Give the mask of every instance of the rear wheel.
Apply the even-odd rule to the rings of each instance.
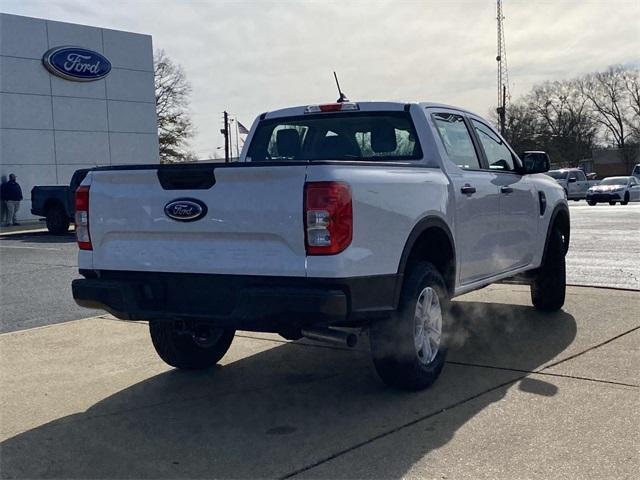
[[[47,209],[46,214],[46,223],[48,231],[53,234],[62,234],[68,231],[70,223],[69,219],[64,209],[61,205],[53,205]]]
[[[433,384],[440,374],[444,365],[447,351],[444,341],[450,302],[444,280],[436,268],[428,262],[421,262],[413,266],[405,280],[398,309],[390,318],[376,322],[370,328],[371,351],[375,367],[382,380],[388,385],[409,390],[422,390]]]
[[[543,262],[531,284],[531,297],[533,305],[537,309],[547,311],[555,311],[560,309],[564,305],[566,288],[566,268],[565,257],[566,251],[563,236],[558,228],[554,228],[551,234]]]
[[[616,204],[616,202],[614,201],[609,201],[609,205],[613,205],[612,206]]]
[[[627,205],[629,202],[630,197],[629,196],[629,192],[626,192],[623,201],[621,201],[621,205]]]
[[[594,201],[588,201],[587,203],[591,206],[594,206],[598,203]]]
[[[236,330],[212,327],[206,324],[191,325],[183,321],[150,321],[149,326],[152,342],[157,353],[167,364],[180,369],[205,369],[213,366],[224,356],[230,347]]]

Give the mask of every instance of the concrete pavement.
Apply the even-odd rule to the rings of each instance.
[[[442,376],[433,388],[421,393],[398,392],[382,386],[372,368],[365,338],[357,350],[345,350],[304,342],[286,342],[273,335],[240,333],[220,367],[208,372],[178,372],[159,361],[149,341],[146,323],[123,323],[106,316],[0,335],[1,376],[0,477],[5,478],[439,478],[633,478],[640,468],[638,426],[640,422],[639,329],[640,293],[576,287],[569,289],[564,311],[545,315],[530,308],[528,287],[498,284],[460,298],[455,304],[457,337]]]

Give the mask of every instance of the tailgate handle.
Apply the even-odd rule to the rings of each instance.
[[[157,171],[158,178],[161,185],[164,190],[205,190],[210,188],[216,183],[213,165],[181,164],[173,165],[160,166]]]

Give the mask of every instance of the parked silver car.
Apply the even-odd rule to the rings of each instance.
[[[587,180],[587,178],[583,170],[575,168],[568,168],[566,169],[551,170],[545,174],[547,174],[556,180],[564,189],[567,199],[576,200],[584,199],[589,188],[594,183]]]
[[[599,185],[594,186],[589,189],[586,195],[586,199],[589,205],[595,205],[599,202],[607,202],[611,205],[615,205],[616,202],[620,202],[621,205],[625,205],[632,201],[640,201],[640,183],[636,177],[632,176],[620,176],[618,177],[608,177],[602,180]]]

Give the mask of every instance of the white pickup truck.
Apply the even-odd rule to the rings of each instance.
[[[277,332],[288,339],[308,338],[354,345],[358,329],[368,328],[374,365],[385,383],[405,389],[423,389],[434,382],[444,365],[450,331],[449,299],[507,278],[531,284],[532,305],[541,310],[557,310],[563,306],[565,293],[565,256],[569,243],[569,214],[563,188],[543,173],[550,167],[545,153],[521,161],[487,121],[463,109],[431,103],[345,102],[289,108],[262,114],[254,121],[239,162],[99,167],[90,172],[76,193],[76,220],[81,278],[73,281],[73,295],[78,305],[106,310],[121,319],[148,320],[152,341],[161,359],[178,368],[197,369],[213,366],[228,351],[236,330]]]
[[[599,180],[588,180],[586,175],[583,170],[576,168],[565,168],[567,169],[551,170],[546,174],[555,179],[564,190],[567,199],[577,201],[585,198],[590,187],[597,186],[600,182]]]

